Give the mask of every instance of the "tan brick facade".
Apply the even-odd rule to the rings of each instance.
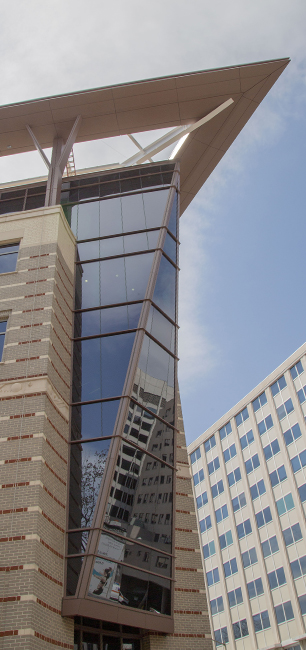
[[[61,617],[61,601],[63,596],[67,485],[72,320],[75,241],[60,207],[0,216],[0,242],[21,241],[16,272],[0,275],[0,318],[8,318],[4,352],[0,368],[0,459],[1,566],[0,571],[0,649],[16,648],[41,650],[52,647],[73,648],[73,621]]]

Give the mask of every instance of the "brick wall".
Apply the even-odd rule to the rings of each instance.
[[[0,546],[0,647],[7,650],[15,648],[42,650],[52,647],[73,648],[73,621],[61,617],[61,600],[63,595],[67,486],[71,352],[74,255],[75,243],[60,207],[54,207],[0,217],[0,244],[20,239],[20,248],[16,272],[0,275],[0,318],[9,318],[2,361],[0,365],[0,508],[1,523]]]

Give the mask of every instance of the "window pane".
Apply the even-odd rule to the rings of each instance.
[[[166,347],[173,353],[175,352],[175,328],[158,310],[151,306],[150,310],[147,324],[146,329],[153,337],[157,339]]]
[[[71,423],[71,434],[72,440],[77,440],[81,438],[90,438],[111,436],[112,435],[119,404],[119,400],[115,400],[110,402],[99,402],[94,404],[73,406],[72,408]]]
[[[113,304],[143,299],[145,295],[154,254],[149,252],[149,254],[139,255],[83,264],[82,287],[82,308],[92,307],[102,305]]]
[[[102,558],[96,558],[89,588],[89,596],[97,598],[101,600],[116,600],[122,605],[139,608],[149,611],[154,611],[163,614],[170,615],[171,611],[170,602],[170,582],[164,578],[150,575],[138,569],[131,568],[127,566],[118,564],[114,561],[110,561]],[[110,584],[114,585],[110,590]]]
[[[120,335],[86,340],[78,342],[74,344],[74,370],[76,378],[80,373],[79,368],[81,367],[82,384],[81,395],[74,395],[74,401],[82,401],[93,400],[121,395],[123,388],[127,370],[135,337],[134,333]]]
[[[3,249],[1,250],[0,248],[0,274],[3,273],[13,272],[16,270],[16,266],[17,262],[18,252],[9,254],[2,255]]]
[[[163,250],[173,261],[176,265],[177,259],[177,245],[176,243],[171,236],[170,236],[168,232],[166,235],[165,242]]]
[[[109,309],[100,309],[76,314],[76,319],[80,320],[80,326],[77,322],[75,337],[82,337],[91,336],[130,329],[137,328],[142,307],[142,303],[134,305],[126,305]]]
[[[175,195],[173,203],[171,210],[168,226],[168,229],[175,235],[173,236],[177,236],[177,193],[175,193]]]
[[[110,445],[110,440],[101,441],[78,444],[71,445],[70,462],[70,493],[69,516],[69,528],[83,528],[91,525],[97,499],[106,464],[107,457]]]
[[[168,496],[173,493],[173,471],[169,468],[145,453],[141,452],[127,443],[122,443],[117,460],[117,464],[112,481],[110,495],[106,510],[106,515],[104,527],[108,532],[118,532],[129,537],[135,537],[139,540],[143,540],[145,544],[158,548],[161,552],[171,553],[172,499]],[[168,497],[166,501],[164,497],[166,493]]]
[[[162,255],[157,278],[153,298],[153,300],[172,320],[176,321],[176,277],[177,273],[175,267]]]
[[[142,228],[151,228],[156,227],[162,225],[163,221],[164,214],[169,194],[169,190],[158,190],[160,191],[149,192],[143,193],[143,199],[145,218],[145,223],[146,225]]]

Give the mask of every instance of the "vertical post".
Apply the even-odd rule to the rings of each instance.
[[[49,172],[47,184],[45,202],[45,206],[55,205],[60,202],[60,195],[61,187],[62,175],[59,164],[60,159],[63,147],[63,138],[55,138],[53,142],[53,148],[52,153],[51,164]]]

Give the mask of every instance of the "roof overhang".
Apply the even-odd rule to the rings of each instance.
[[[196,122],[232,97],[233,103],[211,120],[191,133],[173,160],[180,160],[181,170],[181,213],[187,207],[267,93],[288,64],[289,58],[160,78],[56,96],[0,107],[0,156],[33,151],[35,147],[27,128],[29,124],[43,149],[51,147],[55,138],[60,137],[66,140],[78,115],[83,118],[75,143],[140,132],[186,125]]]

